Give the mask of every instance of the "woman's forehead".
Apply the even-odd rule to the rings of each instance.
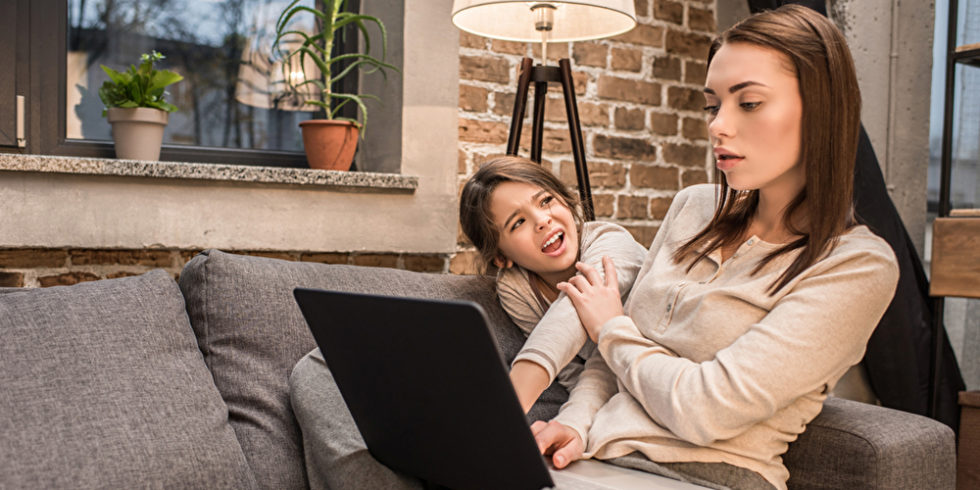
[[[779,50],[744,42],[736,42],[723,44],[713,57],[708,69],[705,86],[720,95],[723,91],[727,92],[732,86],[747,81],[755,81],[770,87],[796,79],[795,69],[787,55]]]

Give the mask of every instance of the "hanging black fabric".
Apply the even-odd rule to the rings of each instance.
[[[930,404],[930,386],[932,355],[932,302],[928,295],[928,282],[922,265],[909,236],[889,195],[874,150],[862,125],[855,168],[854,199],[856,212],[860,221],[888,242],[894,251],[900,267],[900,277],[895,296],[869,341],[863,363],[867,371],[872,389],[884,406],[927,416]],[[958,392],[966,388],[947,336],[944,336],[943,363],[940,368],[940,382],[938,388],[938,411],[933,417],[957,430],[959,425]],[[826,16],[825,2],[821,0],[748,0],[749,8],[754,13],[792,3],[808,6]]]

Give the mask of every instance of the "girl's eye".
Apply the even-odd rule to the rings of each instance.
[[[751,111],[757,108],[761,103],[762,102],[744,102],[739,105],[746,111]]]
[[[524,218],[519,218],[515,220],[511,226],[511,231],[513,231],[514,230],[524,222]]]
[[[541,207],[545,207],[550,205],[554,199],[554,197],[549,195],[544,197],[541,202]]]

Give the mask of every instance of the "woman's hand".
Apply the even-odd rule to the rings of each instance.
[[[568,280],[557,285],[558,289],[566,294],[571,300],[576,309],[577,313],[591,340],[596,343],[601,326],[610,319],[624,314],[618,284],[616,270],[611,258],[603,256],[602,261],[605,276],[604,281],[595,268],[587,264],[579,262],[575,265],[582,275],[577,275]]]
[[[565,425],[553,420],[547,423],[539,420],[530,425],[541,454],[547,456],[552,456],[552,461],[556,469],[562,469],[573,461],[581,459],[584,449],[583,441],[575,430]]]

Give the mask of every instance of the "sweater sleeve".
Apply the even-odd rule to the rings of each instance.
[[[685,440],[703,446],[717,440],[728,439],[767,419],[805,394],[820,390],[844,373],[848,367],[860,361],[869,337],[893,295],[898,276],[894,256],[888,248],[859,243],[848,251],[833,253],[808,269],[787,294],[776,303],[767,315],[709,361],[699,363],[677,356],[668,349],[645,337],[632,319],[626,316],[614,317],[601,327],[598,345],[599,351],[624,387],[640,403],[651,418]],[[705,407],[699,411],[688,407]]]
[[[618,390],[616,377],[609,368],[597,350],[589,357],[577,382],[570,391],[569,399],[561,408],[555,420],[576,430],[583,442],[584,447],[588,448],[588,434],[596,413]]]
[[[558,372],[570,362],[583,347],[588,339],[587,334],[570,299],[562,292],[534,328],[524,346],[514,361],[525,360],[534,362],[544,368],[549,376],[549,383],[555,379]],[[613,259],[617,273],[619,290],[622,298],[626,298],[632,286],[646,254],[646,249],[636,241],[627,230],[615,224],[598,222],[591,222],[584,225],[589,228],[588,237],[582,242],[580,261],[590,264],[602,270],[601,261],[603,256],[608,256]]]

